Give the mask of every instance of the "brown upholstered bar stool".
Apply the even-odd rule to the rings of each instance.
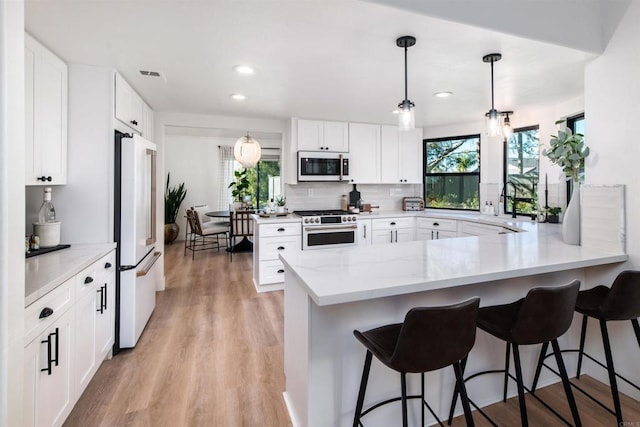
[[[508,379],[516,380],[518,394],[522,426],[528,426],[528,421],[519,349],[520,345],[531,345],[551,342],[562,379],[564,389],[576,427],[581,424],[569,381],[557,340],[570,327],[580,284],[577,279],[569,284],[553,287],[539,287],[531,289],[525,298],[509,304],[479,308],[478,327],[488,333],[506,342],[505,369],[479,372],[468,377],[465,382],[483,374],[504,372],[504,382],[503,401],[506,402]],[[515,379],[509,372],[509,360],[512,347],[515,369]],[[452,420],[458,394],[455,390],[449,417],[449,425]],[[570,424],[545,403],[534,395],[543,404],[566,423]],[[469,399],[471,404],[494,425],[488,416]],[[462,363],[464,369],[466,358]]]
[[[576,385],[574,386],[601,406],[616,416],[619,425],[623,425],[623,420],[617,384],[616,376],[639,390],[638,386],[615,372],[607,326],[607,321],[631,321],[639,347],[640,345],[640,327],[638,321],[640,314],[640,271],[623,271],[616,278],[610,288],[601,285],[588,290],[579,292],[576,304],[575,311],[583,315],[580,343],[579,350],[565,350],[579,353],[577,369],[577,378],[580,378],[583,355],[608,371],[610,385],[614,406],[614,412]],[[606,366],[584,352],[584,348],[587,326],[589,316],[599,321],[606,361]],[[543,345],[531,390],[535,390],[546,355],[547,347]],[[543,365],[550,369],[547,365]]]
[[[474,426],[463,382],[460,362],[468,353],[474,345],[479,298],[474,298],[467,301],[445,307],[421,307],[411,309],[407,314],[403,323],[387,325],[363,332],[354,329],[354,335],[367,349],[362,377],[353,424],[354,427],[361,426],[361,418],[373,410],[385,404],[401,400],[403,426],[408,427],[407,408],[407,399],[421,398],[421,406],[422,426],[425,418],[424,409],[425,405],[440,424],[442,423],[424,399],[424,373],[452,365],[456,379],[456,389],[460,389],[467,425]],[[392,398],[372,406],[363,412],[363,404],[373,355],[388,367],[400,373],[401,385],[401,397]],[[406,373],[421,373],[421,394],[417,396],[407,396],[406,385]]]

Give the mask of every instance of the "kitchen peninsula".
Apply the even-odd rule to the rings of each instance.
[[[557,285],[580,279],[584,290],[614,277],[628,256],[622,251],[606,251],[598,247],[572,246],[562,243],[558,225],[540,224],[524,221],[511,224],[524,232],[380,245],[331,250],[291,252],[281,255],[285,270],[285,363],[286,385],[285,398],[294,426],[351,426],[365,351],[352,335],[354,329],[365,330],[385,324],[401,322],[410,307],[450,304],[478,295],[483,306],[505,303],[523,297],[531,287]],[[478,332],[475,346],[470,355],[466,372],[473,373],[483,369],[498,369],[504,364],[504,345],[484,333]],[[447,369],[426,374],[426,398],[441,418],[448,413],[454,381],[453,374]],[[399,394],[399,378],[397,374],[373,363],[364,407]],[[501,377],[497,375],[471,381],[467,385],[469,394],[479,405],[484,406],[502,399]],[[396,425],[400,406],[388,405],[375,411],[367,421],[367,426]],[[539,346],[527,346],[522,352],[525,381],[531,381]],[[577,321],[561,340],[562,348],[576,347]],[[415,394],[419,386],[419,376],[408,375],[408,393]],[[420,407],[413,401],[409,406],[409,416],[415,424]],[[552,375],[542,376],[542,385],[558,381]],[[575,361],[566,356],[565,360],[570,370]],[[619,363],[623,368],[630,360]],[[515,395],[515,386],[509,392]]]

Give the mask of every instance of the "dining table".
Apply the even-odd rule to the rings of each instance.
[[[249,240],[247,236],[243,236],[242,240],[236,244],[227,248],[227,251],[235,253],[242,252],[253,252],[253,241]],[[231,212],[228,210],[222,210],[220,211],[216,211],[206,212],[205,215],[209,217],[216,218],[231,218]]]

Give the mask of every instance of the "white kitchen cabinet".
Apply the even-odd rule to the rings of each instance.
[[[495,234],[503,234],[511,231],[499,225],[482,224],[474,222],[468,221],[462,221],[460,233],[460,236],[477,236]]]
[[[358,246],[367,246],[372,244],[372,223],[371,219],[364,219],[358,218],[357,223],[357,236],[356,241]]]
[[[44,331],[25,347],[24,388],[24,400],[23,405],[24,411],[23,426],[61,426],[72,409],[75,402],[75,391],[73,385],[74,347],[74,309],[68,308],[65,312],[60,314],[55,311],[50,315],[52,320],[48,323]]]
[[[310,151],[349,152],[349,123],[343,122],[323,121],[298,119],[297,124],[297,151]]]
[[[130,85],[125,81],[123,77],[116,73],[115,80],[115,118],[139,133],[142,133],[145,125],[143,115],[144,103]]]
[[[67,145],[68,115],[68,69],[65,63],[28,34],[25,34],[25,185],[58,185],[67,183]]]
[[[435,240],[447,238],[457,237],[457,220],[437,218],[423,217],[416,219],[416,234],[417,240]]]
[[[114,342],[115,302],[115,251],[100,260],[96,265],[96,274],[98,278],[97,288],[95,292],[96,334],[95,332],[96,344],[96,360],[101,361],[110,356]]]
[[[412,130],[399,132],[397,126],[383,125],[381,128],[381,182],[389,184],[403,183],[414,184],[418,184],[422,183],[422,129],[418,128]]]
[[[406,217],[404,218],[395,218],[373,219],[372,222],[372,244],[391,243],[397,243],[410,241],[414,240],[415,219],[412,217]]]
[[[153,111],[147,104],[143,102],[143,116],[142,114],[143,121],[142,136],[149,141],[153,141],[154,115]]]
[[[350,181],[357,184],[380,183],[381,179],[381,125],[354,123],[349,123],[349,141]]]
[[[260,292],[272,290],[283,289],[284,277],[284,267],[279,258],[280,254],[296,251],[300,251],[302,246],[301,235],[302,230],[300,221],[290,222],[282,222],[275,220],[271,223],[265,223],[265,221],[256,221],[254,230],[253,281],[257,291]]]

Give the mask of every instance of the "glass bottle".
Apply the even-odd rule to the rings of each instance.
[[[38,223],[50,223],[56,221],[55,209],[51,201],[52,191],[51,187],[44,188],[43,202],[38,215]]]

